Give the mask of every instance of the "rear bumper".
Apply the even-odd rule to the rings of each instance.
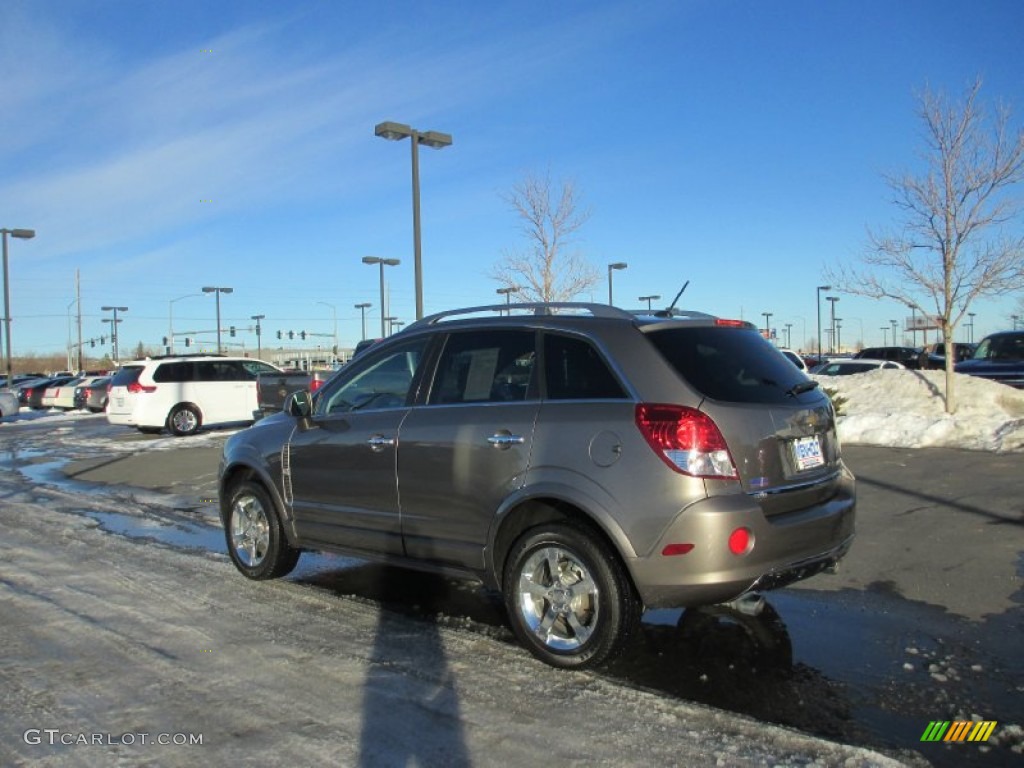
[[[778,588],[834,568],[849,549],[855,534],[855,480],[844,467],[830,497],[811,506],[768,518],[754,497],[744,494],[707,498],[689,507],[680,514],[648,556],[627,562],[642,600],[647,608],[683,607],[727,602],[752,589],[765,590]],[[738,528],[748,529],[752,543],[743,554],[733,554],[728,547],[729,535]],[[693,544],[687,554],[662,555],[666,545]]]

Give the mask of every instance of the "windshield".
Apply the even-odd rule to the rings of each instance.
[[[1002,334],[985,338],[979,345],[974,355],[974,359],[999,360],[1024,360],[1024,333],[1018,334]]]

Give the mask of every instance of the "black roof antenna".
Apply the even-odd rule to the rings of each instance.
[[[673,312],[675,308],[676,304],[686,289],[690,281],[688,279],[684,284],[680,290],[676,295],[672,302],[665,311],[666,316],[672,316]]]

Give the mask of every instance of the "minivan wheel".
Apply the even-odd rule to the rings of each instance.
[[[232,488],[228,518],[225,527],[228,552],[235,566],[248,578],[258,580],[278,578],[292,572],[299,558],[300,551],[290,546],[287,541],[275,506],[262,486],[250,481],[243,481]]]
[[[597,535],[584,527],[571,524],[553,524],[526,531],[511,547],[504,570],[503,591],[512,628],[519,639],[537,658],[555,667],[579,669],[599,665],[619,654],[640,620],[640,605],[619,559]]]
[[[174,435],[181,436],[186,436],[195,434],[198,430],[200,425],[200,418],[198,410],[194,407],[190,405],[178,405],[169,414],[167,423],[169,429]]]

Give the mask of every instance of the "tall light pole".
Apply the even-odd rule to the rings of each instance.
[[[375,135],[390,140],[398,141],[408,137],[411,141],[412,153],[412,183],[415,291],[416,301],[416,320],[422,319],[423,313],[422,274],[419,188],[419,169],[418,148],[421,144],[437,150],[452,144],[452,135],[434,131],[421,132],[407,125],[390,121],[386,121],[375,125]]]
[[[646,301],[648,311],[650,311],[652,307],[651,302],[654,300],[660,300],[662,296],[658,295],[650,295],[648,296],[644,296],[638,297],[639,302]]]
[[[12,228],[14,229],[2,228],[0,232],[2,236],[2,254],[4,289],[5,352],[6,356],[6,381],[9,386],[12,379],[11,336],[10,294],[9,283],[8,250],[8,235],[20,239],[31,239],[35,237],[35,231],[31,229]]]
[[[354,308],[361,310],[361,340],[366,340],[366,330],[365,309],[372,307],[371,303],[365,302],[354,305]]]
[[[774,313],[764,312],[762,314],[765,318],[766,322],[765,329],[765,338],[770,339],[771,332],[770,329],[770,319]]]
[[[510,315],[510,297],[512,293],[517,293],[521,290],[521,286],[512,285],[496,289],[496,294],[503,295],[506,297],[506,306],[509,307],[507,310],[508,315]]]
[[[842,318],[835,318],[835,328],[834,332],[837,352],[842,355],[841,334],[841,326]]]
[[[883,326],[879,329],[883,331],[883,346],[888,346],[887,338],[887,334],[891,326]]]
[[[834,353],[835,329],[835,303],[839,301],[839,297],[833,296],[826,296],[826,300],[830,302],[831,306],[831,321],[830,350],[830,354]]]
[[[362,262],[366,264],[378,264],[380,269],[380,293],[381,315],[381,338],[387,336],[386,329],[386,318],[387,310],[385,302],[384,266],[396,266],[401,263],[400,259],[366,256],[362,258]]]
[[[970,319],[969,325],[970,331],[969,339],[969,343],[973,343],[974,337],[974,318],[977,314],[973,312],[969,312],[968,315]]]
[[[624,262],[617,262],[608,264],[608,304],[613,305],[613,279],[612,275],[614,270],[622,270],[628,267],[628,264]]]
[[[817,354],[820,362],[822,353],[821,344],[821,306],[820,301],[822,291],[832,290],[830,285],[824,285],[822,286],[818,286],[816,295],[817,299]]]
[[[332,309],[333,317],[333,354],[337,356],[338,348],[337,317],[337,310],[335,305],[322,301],[318,301],[317,303],[327,306]]]
[[[229,287],[219,287],[207,286],[202,288],[202,293],[214,293],[216,300],[217,345],[217,354],[222,354],[221,335],[221,323],[220,300],[220,295],[224,293],[228,294],[233,292],[233,288]]]
[[[201,296],[203,294],[189,294],[169,301],[169,325],[168,348],[168,354],[174,354],[174,343],[173,320],[173,304],[178,301],[188,298]]]
[[[252,315],[251,318],[256,321],[255,330],[257,337],[257,343],[258,347],[257,358],[262,360],[261,343],[261,326],[260,321],[266,317],[262,314]]]
[[[117,317],[118,312],[126,312],[129,308],[122,306],[102,306],[101,311],[113,311],[113,316],[111,323],[111,333],[113,357],[115,363],[119,363],[118,336],[117,325],[119,321]]]
[[[786,349],[792,349],[791,339],[791,335],[792,323],[785,323],[786,337]]]
[[[897,342],[897,333],[898,321],[895,319],[890,319],[890,323],[892,330],[892,344],[895,346]]]

